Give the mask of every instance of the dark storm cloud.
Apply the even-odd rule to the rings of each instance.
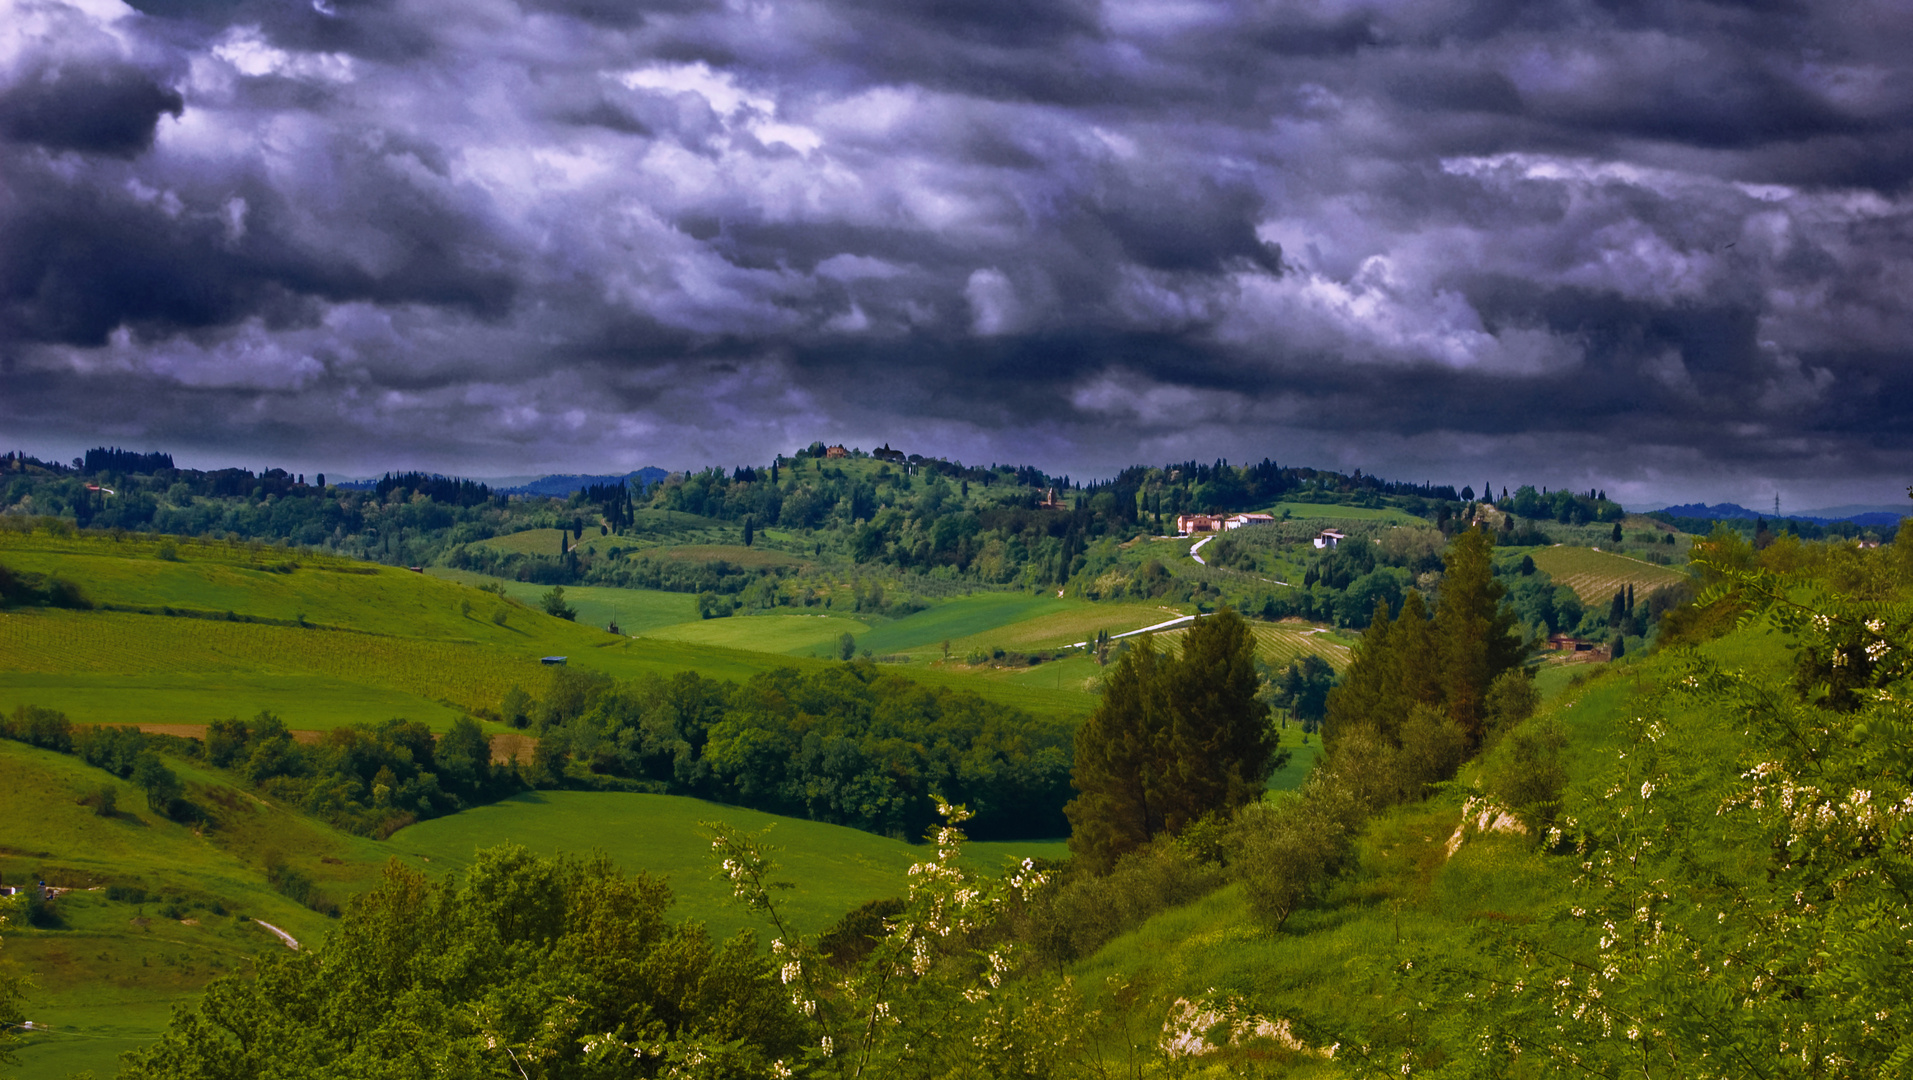
[[[1776,483],[1875,501],[1913,451],[1913,317],[1913,24],[1892,3],[1634,4],[1465,0],[1409,5],[1349,0],[1021,0],[1014,2],[476,0],[0,0],[0,422],[15,436],[221,449],[263,446],[316,468],[422,467],[496,473],[755,459],[824,437],[1096,474],[1139,459],[1264,456],[1430,479],[1601,486],[1630,499],[1755,498]]]

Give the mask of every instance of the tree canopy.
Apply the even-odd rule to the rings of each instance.
[[[1163,833],[1176,834],[1207,815],[1232,810],[1258,797],[1281,760],[1267,706],[1256,697],[1260,685],[1254,666],[1254,639],[1244,619],[1227,609],[1190,627],[1179,658],[1159,653],[1147,641],[1124,655],[1110,672],[1099,708],[1077,732],[1073,784],[1080,794],[1065,810],[1072,826],[1071,851],[1096,865],[1105,865]]]

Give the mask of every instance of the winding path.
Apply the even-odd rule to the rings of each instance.
[[[1189,550],[1190,557],[1200,564],[1207,565],[1205,560],[1200,557],[1197,553],[1197,551],[1216,537],[1212,534],[1196,542]]]
[[[300,943],[284,930],[270,923],[255,919],[255,923],[281,938],[288,947],[296,951],[300,949]]]

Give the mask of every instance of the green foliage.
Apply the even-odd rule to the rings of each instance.
[[[1361,822],[1363,808],[1356,802],[1349,786],[1318,773],[1298,791],[1245,809],[1237,821],[1234,839],[1237,874],[1241,877],[1252,917],[1279,930],[1297,910],[1318,899],[1354,862],[1355,834]]]
[[[58,577],[29,572],[16,572],[0,563],[0,610],[23,606],[47,606],[61,608],[88,609],[93,606],[78,585]]]
[[[325,1078],[532,1075],[547,1079],[661,1074],[702,1061],[700,1076],[769,1077],[800,1052],[805,1025],[749,935],[714,944],[699,923],[668,925],[669,887],[647,876],[627,877],[602,859],[540,858],[515,847],[488,850],[464,879],[437,883],[394,863],[378,888],[352,901],[334,939],[324,948],[264,957],[256,977],[216,979],[198,1009],[180,1014],[164,1040],[127,1058],[125,1078]]]
[[[575,673],[561,675],[537,712],[539,784],[689,794],[898,837],[918,835],[934,821],[930,797],[960,798],[977,807],[976,833],[991,838],[1059,836],[1066,828],[1062,813],[1070,762],[1067,730],[967,692],[928,688],[863,660],[803,673],[787,668],[759,675],[741,684],[705,679],[692,672],[613,683]]]
[[[549,615],[569,621],[576,620],[577,611],[565,602],[563,585],[555,585],[540,597],[540,609]]]
[[[935,857],[910,867],[908,893],[894,914],[882,918],[880,937],[867,923],[861,934],[868,946],[860,960],[845,965],[831,962],[819,942],[791,932],[780,915],[774,864],[758,839],[714,826],[714,847],[737,901],[766,915],[779,930],[771,945],[773,959],[812,1040],[806,1063],[816,1076],[1041,1078],[1100,1075],[1086,1018],[1070,981],[1019,973],[1023,951],[1001,934],[1012,912],[1046,884],[1046,875],[1029,862],[1002,878],[982,878],[961,866],[963,811],[944,805],[948,824],[934,832]]]
[[[1173,835],[1212,812],[1229,812],[1258,796],[1279,762],[1276,737],[1268,722],[1268,707],[1258,699],[1253,636],[1239,615],[1226,611],[1198,622],[1187,632],[1179,658],[1161,656],[1147,643],[1124,654],[1106,680],[1102,703],[1076,734],[1076,767],[1071,783],[1082,794],[1068,806],[1072,851],[1098,867],[1109,867],[1124,853],[1145,845],[1160,833]]]
[[[1694,654],[1630,704],[1624,730],[1629,742],[1549,838],[1574,845],[1582,874],[1542,924],[1484,935],[1481,952],[1471,958],[1418,956],[1400,968],[1420,1004],[1403,1017],[1421,1035],[1405,1043],[1398,1027],[1376,1070],[1487,1077],[1616,1075],[1869,1077],[1902,1073],[1913,1047],[1913,959],[1906,950],[1907,881],[1913,880],[1913,715],[1911,711],[1913,612],[1903,603],[1858,602],[1825,592],[1820,581],[1734,568],[1729,559],[1713,566],[1716,602],[1737,605],[1798,640],[1803,673],[1791,683]],[[1542,728],[1529,755],[1543,762],[1560,737]],[[1528,727],[1506,740],[1518,753]]]
[[[137,756],[131,776],[133,783],[145,792],[148,808],[156,812],[167,812],[174,802],[184,794],[184,788],[177,775],[162,762],[156,753],[146,751]]]

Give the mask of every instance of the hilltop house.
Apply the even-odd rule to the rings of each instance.
[[[850,455],[848,451],[843,445],[834,445],[826,448],[825,455],[826,459],[846,458]]]

